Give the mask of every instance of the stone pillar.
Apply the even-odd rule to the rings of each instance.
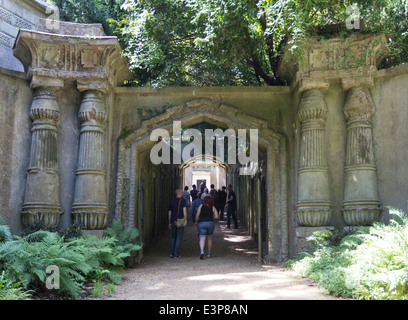
[[[73,213],[75,222],[81,225],[84,230],[100,230],[106,227],[108,215],[106,191],[106,176],[104,147],[105,127],[107,116],[105,110],[104,100],[102,92],[95,90],[84,91],[78,117],[81,124],[80,135],[79,151],[76,175],[76,180],[73,209]]]
[[[24,202],[22,210],[22,221],[24,226],[28,226],[33,225],[36,221],[40,221],[49,227],[58,226],[60,220],[61,212],[59,197],[59,175],[57,155],[57,123],[60,113],[56,95],[53,89],[40,87],[35,90],[30,111],[30,117],[33,121],[32,128],[32,138],[29,167],[27,171],[27,177]]]
[[[374,114],[374,105],[369,90],[364,87],[354,87],[349,90],[344,110],[344,113],[347,124],[347,144],[345,174],[345,183],[343,216],[347,224],[351,226],[370,225],[375,221],[380,221],[381,215],[380,204],[378,194],[376,168],[374,160],[372,129],[372,118]]]
[[[325,121],[327,118],[327,110],[324,99],[323,92],[319,89],[308,89],[303,93],[298,112],[298,119],[301,124],[301,145],[300,160],[298,174],[298,196],[297,211],[298,221],[300,225],[314,227],[325,226],[329,223],[331,216],[331,207],[329,191],[328,172],[327,162],[325,150]]]

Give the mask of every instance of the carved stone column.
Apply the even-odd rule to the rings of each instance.
[[[30,116],[33,121],[32,128],[32,138],[29,167],[27,171],[27,177],[24,202],[22,210],[22,221],[24,226],[28,226],[32,225],[37,221],[41,221],[48,227],[58,226],[60,220],[61,212],[59,197],[59,176],[57,156],[57,123],[60,113],[55,92],[51,88],[38,87],[35,92],[30,111]]]
[[[79,149],[73,210],[75,222],[80,224],[84,230],[100,230],[106,227],[108,215],[106,191],[106,174],[104,154],[104,144],[106,116],[103,93],[96,90],[89,90],[84,92],[83,97],[78,116],[81,124]]]
[[[325,226],[329,223],[331,216],[331,206],[329,193],[328,170],[325,149],[325,121],[327,117],[327,110],[324,99],[323,92],[319,89],[309,89],[303,93],[298,112],[298,119],[301,124],[301,147],[299,168],[298,173],[299,177],[298,182],[298,196],[297,211],[298,221],[300,225],[314,227]]]
[[[372,123],[372,118],[374,114],[374,105],[369,90],[364,87],[353,87],[349,91],[344,109],[345,116],[347,123],[347,144],[345,174],[345,184],[343,216],[347,224],[352,226],[365,225],[370,225],[375,221],[380,221],[381,215],[380,204],[378,194],[376,169],[373,150]]]

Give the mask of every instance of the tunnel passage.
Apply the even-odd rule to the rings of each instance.
[[[237,216],[241,227],[247,228],[250,234],[258,244],[260,255],[268,260],[277,260],[288,252],[287,231],[287,219],[285,162],[286,148],[284,139],[268,129],[264,129],[267,125],[256,119],[248,119],[241,121],[230,122],[230,117],[211,105],[203,105],[200,112],[192,111],[186,103],[184,112],[176,110],[172,117],[158,115],[153,119],[145,121],[139,129],[119,141],[119,157],[115,217],[126,225],[138,228],[140,232],[140,240],[147,245],[168,226],[168,205],[176,189],[183,189],[187,185],[190,191],[192,183],[201,180],[197,170],[193,172],[190,168],[203,163],[209,173],[212,170],[219,173],[205,176],[209,180],[207,186],[213,184],[219,187],[230,184],[237,195]],[[179,132],[176,128],[181,128],[181,133],[191,128],[203,133],[202,150],[196,150],[195,138],[183,141],[175,139]],[[205,144],[206,130],[217,131],[225,137],[213,136],[214,143],[210,148]],[[256,151],[254,146],[251,151],[251,129],[256,129],[257,135]],[[250,159],[251,152],[257,154],[257,161],[242,162],[243,157]],[[238,133],[246,131],[246,139],[240,139]],[[224,146],[217,149],[217,142]],[[225,152],[220,156],[220,148]],[[177,120],[180,126],[175,127]]]

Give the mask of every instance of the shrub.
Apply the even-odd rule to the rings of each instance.
[[[20,283],[16,283],[7,279],[5,275],[5,272],[3,271],[0,276],[0,300],[30,300],[30,292],[23,289],[21,285],[21,281]]]
[[[10,241],[12,238],[12,236],[9,228],[6,224],[3,218],[0,215],[0,243],[5,243],[3,242]]]
[[[130,255],[132,251],[140,250],[141,246],[133,243],[138,234],[137,230],[133,228],[124,228],[115,221],[112,228],[107,229],[106,235],[102,240],[92,236],[82,236],[78,238],[67,238],[60,233],[41,230],[35,231],[24,236],[11,239],[7,236],[7,240],[0,244],[0,270],[4,270],[4,276],[22,285],[26,288],[38,288],[44,291],[50,275],[46,271],[48,266],[55,266],[59,272],[59,293],[67,293],[76,299],[80,298],[80,288],[86,282],[105,280],[119,284],[121,280],[120,273],[124,271],[124,259]]]
[[[288,261],[285,265],[302,275],[310,278],[333,295],[351,297],[359,299],[408,299],[408,217],[402,212],[391,208],[392,219],[388,225],[381,223],[375,223],[371,228],[358,228],[356,233],[348,235],[334,241],[328,239],[332,238],[332,233],[317,233],[309,239],[315,241],[317,245],[314,254],[303,254],[303,257]]]

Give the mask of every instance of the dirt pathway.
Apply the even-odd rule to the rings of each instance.
[[[261,265],[257,260],[257,253],[255,241],[246,234],[244,230],[226,229],[225,222],[217,222],[213,239],[212,258],[200,260],[197,231],[191,220],[185,231],[181,248],[181,259],[169,259],[170,232],[165,232],[161,238],[156,240],[154,244],[145,250],[145,256],[140,266],[126,271],[122,285],[118,286],[113,296],[102,299],[121,300],[281,300],[331,300],[336,299],[326,294],[322,294],[319,289],[306,279],[302,278],[278,265]]]

